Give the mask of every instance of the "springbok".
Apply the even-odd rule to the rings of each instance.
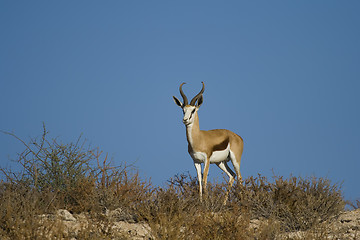
[[[183,99],[183,103],[177,98],[173,96],[175,103],[182,108],[184,116],[183,121],[186,127],[186,133],[188,144],[188,151],[192,158],[197,172],[199,187],[200,200],[202,201],[203,188],[205,193],[210,162],[214,163],[229,176],[229,186],[228,190],[230,190],[234,182],[236,175],[240,184],[242,179],[240,172],[240,163],[243,150],[243,139],[238,135],[226,129],[217,129],[205,131],[200,129],[199,124],[198,112],[199,108],[203,102],[203,93],[206,85],[202,81],[202,89],[191,101],[188,105],[188,100],[182,89],[183,83],[179,86],[180,93]],[[236,174],[230,169],[227,162],[231,160]],[[201,172],[201,163],[204,163],[203,178]],[[228,191],[224,201],[227,202]]]

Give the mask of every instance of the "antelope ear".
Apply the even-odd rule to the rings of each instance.
[[[173,97],[174,101],[178,106],[182,108],[183,106],[183,105],[179,99],[174,96]]]
[[[200,106],[203,102],[203,96],[202,95],[198,98],[197,103],[197,107],[201,107]]]

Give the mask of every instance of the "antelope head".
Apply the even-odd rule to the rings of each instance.
[[[183,118],[183,122],[186,126],[190,125],[194,122],[195,116],[199,108],[203,102],[203,94],[205,87],[204,83],[202,81],[202,88],[200,92],[190,101],[190,104],[188,104],[188,100],[186,96],[182,90],[182,86],[186,83],[182,83],[179,88],[181,96],[182,96],[183,100],[183,102],[182,102],[177,98],[174,95],[173,98],[174,100],[177,105],[182,108],[184,116]]]

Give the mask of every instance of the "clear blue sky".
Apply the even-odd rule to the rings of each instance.
[[[58,137],[64,142],[75,141],[82,132],[93,146],[98,146],[112,156],[114,164],[135,162],[143,178],[151,178],[154,184],[161,185],[176,174],[188,171],[195,176],[193,162],[187,152],[187,145],[181,111],[172,100],[173,95],[180,97],[178,90],[180,82],[187,82],[183,89],[191,99],[201,88],[201,81],[205,82],[204,102],[199,112],[200,129],[227,128],[242,136],[245,144],[241,170],[244,177],[260,174],[271,177],[273,171],[279,175],[292,175],[327,177],[334,182],[342,182],[345,197],[352,200],[360,198],[360,16],[360,1],[117,1],[4,1],[0,5],[0,129],[13,132],[23,139],[41,135],[43,121],[53,137]],[[0,133],[0,158],[2,167],[13,166],[9,160],[24,149],[20,143],[6,135]],[[212,164],[209,178],[222,180],[221,170]]]

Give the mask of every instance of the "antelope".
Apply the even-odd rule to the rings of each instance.
[[[199,190],[200,200],[202,201],[203,188],[205,193],[206,193],[207,178],[210,164],[215,163],[222,171],[226,173],[229,178],[228,186],[228,190],[230,190],[234,182],[235,177],[237,176],[238,182],[241,183],[242,179],[240,172],[240,163],[243,150],[243,139],[238,135],[226,129],[200,130],[199,123],[198,111],[203,101],[203,93],[206,85],[202,81],[202,89],[188,104],[188,100],[181,87],[186,83],[182,83],[179,88],[180,93],[183,99],[183,103],[173,95],[174,103],[183,109],[183,122],[186,128],[186,134],[188,145],[188,151],[193,160],[196,169],[199,186]],[[231,161],[236,173],[235,174],[226,162]],[[204,165],[203,176],[201,172],[202,162]],[[224,203],[227,201],[228,191]]]

